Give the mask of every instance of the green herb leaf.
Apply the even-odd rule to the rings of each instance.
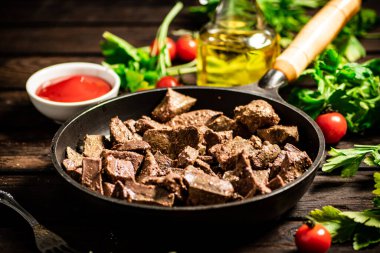
[[[343,212],[340,214],[342,215],[353,220],[358,223],[361,223],[367,226],[380,228],[380,209],[373,209],[371,210],[367,210],[360,212],[349,211]]]
[[[372,163],[379,164],[378,161],[380,162],[380,156],[379,152],[380,148],[380,145],[355,145],[354,148],[348,149],[336,149],[332,148],[328,153],[330,157],[322,167],[322,171],[327,172],[331,172],[337,169],[342,169],[341,176],[346,177],[350,177],[356,174],[360,164],[363,160],[368,163]]]
[[[310,212],[308,217],[309,217],[314,221],[320,223],[325,226],[330,233],[332,237],[334,242],[338,242],[340,243],[348,241],[353,237],[354,232],[357,225],[354,221],[342,215],[340,210],[335,208],[332,206],[324,206],[321,210],[317,209]]]
[[[363,66],[368,68],[372,71],[374,75],[379,76],[380,74],[380,59],[372,59],[368,61],[363,64]]]
[[[359,226],[358,231],[354,236],[353,241],[353,247],[356,251],[361,249],[380,242],[380,229],[375,227]]]

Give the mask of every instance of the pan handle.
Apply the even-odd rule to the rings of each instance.
[[[302,72],[311,62],[317,55],[321,53],[326,46],[332,41],[347,22],[347,21],[359,11],[361,4],[361,0],[332,0],[321,9],[303,28],[298,34],[294,40],[289,46],[276,60],[273,68],[280,71],[285,75],[288,82],[296,80]]]

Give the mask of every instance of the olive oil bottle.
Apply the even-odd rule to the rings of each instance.
[[[249,84],[259,80],[272,65],[280,52],[278,35],[270,28],[266,27],[263,16],[255,1],[251,0],[222,0],[216,10],[215,16],[213,20],[201,29],[198,42],[197,63],[197,84],[201,86],[214,86],[223,87],[236,86]]]

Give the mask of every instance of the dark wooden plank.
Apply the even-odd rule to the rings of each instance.
[[[358,211],[374,207],[373,206],[372,200],[374,196],[372,193],[374,186],[373,171],[359,171],[357,175],[351,178],[343,178],[337,175],[332,175],[324,174],[321,172],[317,175],[310,189],[303,197],[296,206],[289,214],[289,218],[299,219],[306,216],[313,209],[328,205],[332,205],[342,210],[348,211],[346,210]]]
[[[64,54],[81,55],[100,55],[100,50],[99,43],[102,38],[103,31],[109,31],[125,39],[134,46],[139,47],[149,45],[154,38],[159,26],[148,26],[144,27],[136,25],[134,26],[125,26],[121,27],[107,26],[85,27],[81,26],[71,27],[61,27],[29,28],[20,27],[12,28],[0,28],[0,34],[6,34],[0,42],[0,54],[5,55],[26,55],[41,54],[60,55]],[[191,23],[187,26],[172,25],[170,30],[175,30],[181,28],[187,28],[191,29]]]
[[[106,0],[84,0],[79,2],[75,0],[67,0],[63,2],[58,0],[51,1],[5,1],[2,8],[0,10],[1,26],[47,26],[52,23],[66,26],[69,25],[97,25],[110,23],[114,25],[155,24],[160,24],[165,16],[175,4],[176,0],[162,1],[158,1],[152,0],[148,1],[120,0],[111,2]],[[179,15],[175,18],[174,22],[179,23],[188,23],[187,7],[198,2],[197,1],[182,1],[185,7]],[[154,9],[154,15],[152,15],[152,9]]]
[[[232,239],[230,234],[221,240],[211,235],[205,238],[187,239],[192,241],[180,245],[168,234],[169,239],[158,241],[154,232],[145,232],[144,236],[128,233],[128,228],[120,229],[91,226],[86,227],[74,226],[50,226],[50,228],[67,240],[71,245],[86,252],[92,251],[93,252],[234,252],[238,253],[253,252],[267,253],[282,252],[296,252],[293,235],[297,228],[302,223],[298,222],[287,222],[266,230],[254,228],[241,227],[242,231],[249,231],[238,234],[244,239]],[[33,238],[31,230],[25,226],[21,227],[0,229],[0,238],[3,238],[0,248],[3,252],[35,252],[35,247],[33,243]],[[351,243],[332,245],[330,252],[353,252]],[[378,252],[379,248],[378,247],[361,250],[360,252],[367,253],[373,253]],[[260,230],[261,234],[252,236],[252,230]]]
[[[30,75],[39,70],[45,67],[56,64],[60,63],[69,62],[84,62],[101,63],[103,57],[79,56],[81,57],[60,56],[50,57],[46,56],[44,57],[0,57],[0,89],[6,89],[10,90],[19,89],[25,89],[26,82]],[[1,98],[0,103],[5,103]],[[6,96],[1,97],[6,99]]]

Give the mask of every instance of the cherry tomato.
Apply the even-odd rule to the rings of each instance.
[[[165,76],[160,79],[159,80],[156,84],[156,88],[172,87],[179,86],[181,86],[180,85],[177,79],[171,76]]]
[[[347,129],[347,123],[343,115],[339,113],[335,112],[331,112],[333,113],[328,113],[320,115],[316,118],[316,121],[323,133],[327,144],[334,144],[338,142],[346,133]]]
[[[197,48],[197,44],[196,40],[189,35],[184,35],[179,38],[176,43],[177,55],[178,58],[183,61],[188,62],[192,61],[196,58]]]
[[[176,55],[176,45],[174,41],[171,38],[167,37],[166,42],[166,46],[169,52],[170,58],[171,60],[175,60],[174,59]],[[159,50],[157,46],[157,39],[156,39],[151,43],[150,48],[150,49],[153,55],[157,55]]]
[[[327,229],[321,224],[316,224],[311,221],[309,221],[299,227],[295,235],[295,242],[299,252],[316,253],[323,253],[327,252],[330,247],[331,243],[331,236]]]

